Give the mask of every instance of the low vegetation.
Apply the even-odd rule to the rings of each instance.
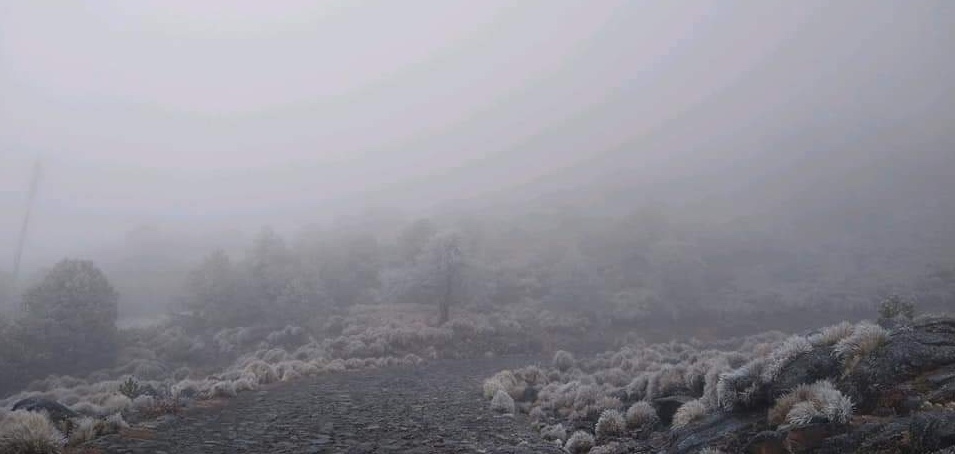
[[[485,380],[482,388],[514,397],[517,409],[539,428],[542,438],[563,442],[569,452],[628,452],[622,445],[636,449],[641,440],[651,440],[668,433],[675,437],[700,431],[707,435],[686,435],[688,441],[710,436],[714,446],[695,447],[734,452],[745,447],[732,437],[747,438],[745,434],[731,433],[745,427],[751,438],[761,430],[788,434],[811,425],[847,426],[865,422],[865,415],[907,415],[918,410],[902,405],[903,400],[919,399],[920,409],[955,408],[952,391],[913,391],[920,375],[939,369],[942,381],[955,360],[950,351],[955,344],[955,318],[925,315],[888,328],[870,322],[842,323],[800,335],[788,336],[776,332],[717,342],[688,341],[658,344],[634,343],[614,351],[578,358],[566,351],[555,352],[551,365],[539,364],[499,372]],[[746,426],[728,426],[724,435],[705,432],[725,421],[747,421]],[[697,452],[689,449],[675,448],[679,452]]]

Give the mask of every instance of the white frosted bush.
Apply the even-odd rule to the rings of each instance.
[[[626,412],[626,420],[628,428],[639,429],[647,427],[653,427],[660,421],[655,408],[649,403],[645,401],[640,401],[633,404]]]
[[[595,433],[598,437],[602,438],[619,436],[623,434],[626,428],[626,424],[624,416],[618,410],[614,410],[605,410],[601,413],[595,426]]]
[[[855,329],[855,326],[849,322],[843,321],[841,323],[823,328],[820,332],[809,337],[809,341],[815,346],[820,346],[822,347],[835,345],[842,340],[852,335]]]
[[[61,432],[57,430],[45,415],[41,413],[19,410],[7,414],[0,422],[0,452],[7,454],[60,454],[66,442],[65,438]]]
[[[515,412],[515,402],[508,393],[502,390],[498,390],[492,399],[489,407],[494,411],[502,413],[507,413],[511,414]]]
[[[594,446],[595,441],[592,435],[584,431],[575,431],[568,439],[565,444],[564,449],[571,454],[587,454]]]
[[[93,418],[87,417],[83,417],[78,420],[70,433],[67,444],[74,446],[93,440],[97,436],[96,429],[96,422]]]
[[[274,368],[269,364],[260,360],[250,362],[244,369],[244,372],[256,378],[256,382],[261,385],[279,381],[279,377]]]
[[[801,355],[812,351],[813,346],[804,336],[792,336],[770,354],[766,365],[760,373],[760,378],[763,383],[768,384],[773,382],[784,367]]]
[[[126,396],[121,394],[111,394],[101,404],[104,410],[108,413],[117,413],[125,411],[131,408],[133,404],[132,400]]]
[[[706,407],[700,400],[696,399],[688,402],[680,406],[674,415],[672,425],[674,429],[683,427],[705,416],[706,414]]]
[[[862,322],[857,325],[851,335],[844,338],[835,344],[834,353],[846,363],[854,358],[859,358],[867,355],[883,344],[884,344],[888,337],[888,331],[877,325],[867,322]]]
[[[216,398],[228,398],[235,397],[237,393],[234,382],[230,381],[219,381],[214,383],[209,390],[211,397]]]
[[[504,370],[497,373],[483,382],[483,390],[485,398],[493,398],[497,391],[501,390],[509,394],[512,398],[519,397],[523,392],[523,388],[513,372],[509,370]]]
[[[771,425],[779,425],[785,423],[797,425],[807,424],[816,419],[823,419],[835,423],[846,424],[851,420],[854,410],[854,406],[850,398],[844,395],[827,380],[823,380],[810,384],[803,384],[798,386],[789,393],[779,398],[768,413],[768,419]]]
[[[550,441],[557,440],[563,442],[567,437],[567,432],[565,428],[562,423],[558,423],[553,425],[547,425],[541,428],[540,432],[542,439]]]

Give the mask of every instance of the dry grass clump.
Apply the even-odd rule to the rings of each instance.
[[[576,428],[594,427],[599,439],[622,430],[642,431],[658,427],[660,418],[651,402],[657,398],[675,396],[694,398],[679,408],[674,416],[672,428],[681,428],[715,411],[761,411],[772,404],[770,389],[795,361],[819,348],[831,349],[838,357],[856,361],[878,349],[889,338],[886,330],[867,322],[856,324],[842,323],[825,328],[809,336],[785,336],[776,332],[709,344],[698,341],[624,345],[619,350],[576,359],[568,352],[560,351],[555,354],[550,368],[534,367],[500,372],[484,381],[485,398],[491,398],[500,392],[526,403],[521,406],[542,427],[552,427],[557,423]],[[825,381],[812,385],[812,397],[805,397],[810,385],[806,385],[779,399],[770,415],[773,423],[787,422],[793,424],[821,418],[833,422],[846,422],[852,413],[852,402]],[[736,351],[717,349],[715,345],[740,349]],[[830,376],[836,379],[841,371],[833,370]]]
[[[50,421],[45,414],[20,410],[6,413],[0,421],[0,452],[7,454],[60,454],[66,443],[66,438]]]
[[[613,409],[609,409],[603,411],[600,415],[595,426],[595,434],[600,438],[606,438],[620,436],[625,433],[627,425],[624,416],[620,411]]]
[[[710,447],[705,447],[699,451],[699,454],[724,454],[724,452],[719,449]]]
[[[832,346],[844,339],[852,335],[855,329],[855,325],[845,321],[834,325],[832,325],[824,328],[817,333],[809,336],[808,340],[816,347],[825,347]]]
[[[888,338],[888,331],[877,325],[867,322],[862,322],[856,326],[851,335],[844,338],[837,342],[833,348],[833,352],[843,363],[847,370],[852,368],[860,359],[869,354],[885,343]]]
[[[775,404],[768,412],[768,422],[774,426],[786,423],[796,425],[803,425],[818,420],[844,424],[848,423],[852,416],[854,409],[851,399],[836,389],[830,381],[822,380],[811,384],[799,385],[789,393],[778,399]]]
[[[76,421],[74,426],[68,437],[67,445],[72,446],[76,446],[92,440],[98,435],[96,429],[96,420],[89,417],[84,417]]]
[[[584,431],[575,431],[567,440],[564,446],[564,449],[571,454],[586,454],[594,447],[595,441],[592,435]]]
[[[515,411],[515,401],[508,393],[503,390],[497,390],[490,403],[491,410],[502,413],[513,414]]]
[[[696,400],[692,400],[680,406],[674,415],[672,423],[672,429],[681,428],[705,416],[707,412],[706,406],[698,399]]]
[[[628,409],[625,416],[627,427],[634,429],[641,429],[655,426],[660,420],[656,410],[651,404],[645,401],[639,401],[631,405]]]
[[[551,425],[546,425],[541,428],[540,432],[542,439],[550,441],[560,441],[562,444],[567,438],[567,431],[562,423],[558,423]]]
[[[648,345],[642,343],[622,347],[618,350],[578,359],[563,351],[556,352],[550,369],[535,367],[500,372],[484,381],[484,395],[488,399],[501,390],[520,400],[529,399],[528,411],[540,424],[568,423],[576,427],[596,427],[602,415],[606,416],[600,427],[610,427],[611,415],[621,416],[613,419],[621,432],[628,429],[639,430],[655,427],[660,420],[650,401],[656,398],[672,396],[692,396],[698,400],[684,411],[689,417],[691,409],[703,408],[703,414],[717,407],[721,374],[733,373],[733,365],[741,365],[746,357],[762,359],[750,365],[753,370],[739,373],[757,382],[769,355],[777,350],[775,363],[783,364],[805,351],[806,339],[793,339],[786,344],[778,340],[769,347],[763,342],[740,340],[737,344],[748,350],[732,352],[707,348],[701,343],[672,342]],[[600,429],[598,436],[617,432]],[[782,339],[777,334],[771,339]]]
[[[525,387],[512,371],[508,370],[504,370],[497,373],[483,382],[483,389],[485,398],[492,398],[496,395],[498,391],[503,391],[513,398],[522,396]]]

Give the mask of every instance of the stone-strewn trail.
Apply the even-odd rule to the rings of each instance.
[[[131,431],[97,440],[94,445],[104,452],[145,454],[286,453],[475,453],[563,452],[542,439],[526,422],[491,413],[481,395],[481,381],[498,370],[533,362],[532,357],[456,361],[436,361],[413,368],[395,368],[332,374],[244,394],[211,407],[191,409],[181,417],[148,431]]]

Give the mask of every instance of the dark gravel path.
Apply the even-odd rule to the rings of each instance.
[[[332,374],[283,385],[272,389],[245,393],[217,408],[191,409],[179,420],[160,427],[138,440],[129,435],[108,437],[97,441],[95,445],[109,453],[163,454],[236,453],[483,453],[563,452],[541,439],[522,417],[501,416],[491,412],[481,394],[481,381],[498,370],[527,364],[534,361],[526,357],[486,359],[470,361],[436,361],[413,368],[396,368]]]

